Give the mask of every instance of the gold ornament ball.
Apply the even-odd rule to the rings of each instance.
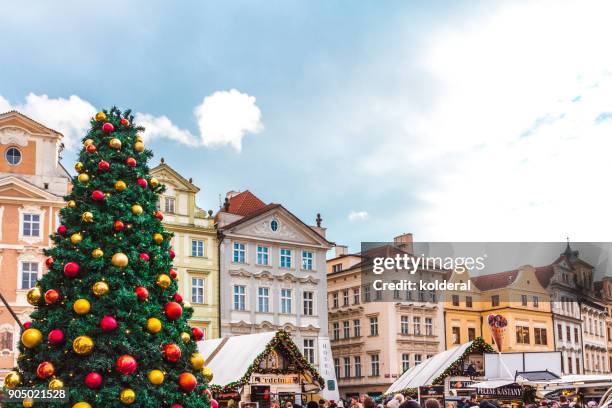
[[[13,388],[21,384],[21,376],[18,372],[14,371],[11,371],[6,375],[4,379],[4,383],[7,388]]]
[[[27,398],[23,400],[22,405],[22,406],[26,408],[30,408],[34,406],[34,402],[32,398]]]
[[[92,408],[90,404],[86,402],[78,402],[71,407],[74,408]]]
[[[148,379],[150,383],[155,385],[159,385],[163,383],[165,378],[164,374],[161,370],[153,369],[155,370],[151,370],[148,374]]]
[[[112,258],[111,261],[112,265],[122,268],[126,267],[129,263],[127,255],[126,255],[122,253],[115,253]]]
[[[37,286],[33,288],[32,288],[27,292],[27,296],[26,297],[29,304],[34,306],[37,305],[42,296],[42,292],[40,288]]]
[[[69,200],[67,203],[67,207],[71,208],[75,208],[76,206],[76,202],[73,200]]]
[[[201,354],[196,352],[191,355],[190,360],[191,363],[194,370],[199,370],[203,368],[204,366],[204,358]]]
[[[180,335],[181,338],[184,344],[188,343],[191,340],[190,335],[186,332],[182,332]]]
[[[120,140],[116,138],[114,138],[109,141],[109,146],[114,149],[118,150],[121,149],[122,144]]]
[[[97,258],[99,258],[103,256],[104,254],[104,252],[99,248],[97,248],[92,251],[92,257]]]
[[[75,233],[73,234],[72,234],[70,239],[72,243],[73,244],[75,245],[80,243],[81,242],[83,238],[81,234],[79,233]]]
[[[89,313],[91,306],[90,302],[86,299],[79,299],[73,304],[73,309],[77,314],[81,315]]]
[[[208,367],[204,367],[202,371],[203,376],[206,383],[210,383],[212,381],[213,377],[213,370]]]
[[[123,180],[119,180],[114,184],[114,188],[118,191],[122,191],[125,190],[127,186],[125,182]]]
[[[102,121],[106,121],[107,117],[105,113],[101,111],[99,112],[97,112],[95,116],[95,120],[100,122]]]
[[[90,212],[84,212],[82,215],[82,220],[85,222],[92,222],[94,218],[93,214]]]
[[[149,184],[150,184],[152,188],[156,188],[159,184],[159,182],[156,178],[152,177],[154,178],[151,178]]]
[[[158,275],[156,282],[157,285],[162,288],[165,289],[169,287],[171,283],[171,279],[168,275],[164,274],[159,274],[161,275]]]
[[[42,333],[37,329],[31,328],[26,330],[22,333],[21,340],[24,346],[28,348],[33,348],[40,344],[42,340]]]
[[[142,152],[145,150],[145,146],[143,142],[139,141],[136,141],[133,146],[133,147],[136,152]]]
[[[73,349],[76,354],[81,355],[85,355],[90,354],[94,346],[94,341],[88,336],[78,336],[73,342]]]
[[[76,171],[80,173],[81,172],[83,171],[84,167],[84,166],[82,162],[77,162],[74,167]]]
[[[154,241],[156,244],[160,244],[162,243],[164,239],[163,240],[163,235],[159,233],[155,233],[153,236]]]
[[[134,401],[135,403],[136,395],[133,389],[127,388],[126,388],[121,391],[120,395],[120,399],[123,404],[126,405],[132,404]]]
[[[143,210],[142,206],[141,206],[138,204],[134,204],[133,206],[132,204],[131,210],[134,215],[138,215],[142,214]]]
[[[78,177],[78,181],[82,183],[87,183],[89,181],[89,177],[88,174],[84,173],[80,173]]]
[[[157,333],[161,331],[162,325],[161,321],[159,319],[152,317],[147,320],[147,331],[150,333]]]
[[[104,295],[108,293],[109,291],[109,287],[107,283],[102,281],[97,281],[92,287],[92,291],[95,295],[99,297]]]
[[[62,380],[57,378],[53,378],[49,383],[48,386],[49,389],[59,389],[64,387],[64,384]]]
[[[91,139],[86,139],[83,144],[84,144],[85,148],[86,147],[94,143],[95,142]]]

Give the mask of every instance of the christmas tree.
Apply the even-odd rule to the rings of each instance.
[[[36,307],[22,333],[18,366],[5,380],[5,386],[68,390],[69,402],[39,403],[48,407],[97,408],[125,407],[188,408],[210,407],[210,394],[205,385],[213,376],[204,366],[204,358],[197,352],[196,341],[204,337],[201,329],[188,327],[187,320],[194,312],[177,291],[176,274],[172,267],[171,233],[164,230],[161,222],[163,215],[155,206],[164,186],[150,176],[147,162],[153,154],[146,150],[140,132],[145,129],[134,125],[130,111],[112,110],[100,112],[91,120],[91,128],[83,142],[71,193],[65,197],[67,204],[61,211],[61,224],[52,238],[55,244],[46,254],[48,271],[28,295],[28,301]],[[9,407],[21,407],[23,403],[12,403]]]

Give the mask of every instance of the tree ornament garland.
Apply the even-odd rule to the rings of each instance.
[[[452,363],[437,377],[432,381],[432,385],[439,385],[444,383],[444,379],[449,376],[462,375],[463,373],[464,361],[470,354],[477,353],[492,353],[496,351],[490,344],[486,343],[482,337],[476,337],[472,342],[472,343],[459,358]]]

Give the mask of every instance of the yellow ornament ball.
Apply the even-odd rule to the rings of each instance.
[[[161,275],[158,275],[156,282],[157,285],[162,288],[165,289],[169,287],[171,283],[171,279],[168,275],[164,274],[159,274]]]
[[[202,371],[203,376],[206,383],[210,383],[212,381],[213,377],[213,370],[208,367],[204,367]]]
[[[159,319],[152,317],[147,320],[147,331],[150,333],[157,333],[161,331],[162,325],[161,321]]]
[[[104,254],[104,252],[99,248],[97,248],[92,251],[92,257],[97,258],[99,258],[103,256]]]
[[[191,363],[194,370],[199,370],[203,368],[205,362],[204,358],[201,354],[196,352],[191,355],[190,360]]]
[[[85,148],[86,147],[94,143],[93,139],[86,139],[83,144],[84,144]]]
[[[134,215],[138,215],[142,214],[143,210],[142,206],[141,206],[138,204],[134,204],[133,206],[132,204],[131,210]]]
[[[97,281],[92,287],[92,292],[93,292],[95,296],[99,297],[105,295],[109,292],[109,287],[107,283],[102,281]]]
[[[79,233],[75,233],[70,236],[71,243],[75,245],[80,243],[81,242],[83,238],[81,234]]]
[[[123,181],[122,180],[118,180],[114,185],[114,188],[118,191],[122,191],[126,189],[127,187],[126,183]]]
[[[129,261],[127,255],[126,255],[122,253],[115,253],[112,258],[111,261],[112,265],[122,268],[126,267],[128,265]]]
[[[76,171],[80,173],[81,172],[83,171],[84,167],[84,166],[82,162],[77,162],[74,167]]]
[[[96,121],[106,121],[107,119],[107,117],[105,113],[101,111],[96,113],[95,118]]]
[[[89,313],[91,306],[90,302],[86,299],[80,299],[76,300],[73,306],[73,310],[78,314],[81,315]]]
[[[82,215],[82,220],[85,222],[92,222],[94,218],[93,214],[90,212],[84,212]]]
[[[181,339],[185,344],[189,342],[191,340],[190,335],[186,332],[182,332],[180,335]]]
[[[28,348],[33,348],[40,344],[42,340],[42,334],[39,330],[34,328],[31,328],[26,330],[22,333],[21,340],[24,346]]]
[[[93,350],[94,344],[93,340],[88,336],[78,336],[73,342],[73,349],[76,354],[81,355],[85,355],[89,354]]]
[[[49,382],[48,387],[50,389],[60,389],[64,387],[64,383],[61,379],[55,378]]]
[[[25,398],[22,403],[22,406],[25,408],[30,408],[34,406],[34,402],[32,398]]]
[[[67,207],[71,208],[75,208],[76,206],[76,202],[73,200],[69,200],[67,203]]]
[[[118,150],[121,149],[122,145],[121,141],[119,139],[115,138],[114,138],[109,141],[109,146],[114,149]]]
[[[82,183],[87,183],[89,180],[89,175],[85,173],[80,173],[78,177],[78,181]]]
[[[133,404],[131,403],[135,402],[136,396],[135,391],[129,388],[126,388],[121,391],[120,395],[120,399],[123,404],[126,405]]]
[[[153,236],[153,239],[156,244],[160,244],[162,243],[164,239],[163,240],[163,235],[159,233],[155,233]]]
[[[92,408],[90,404],[86,402],[78,402],[71,407],[74,408]]]
[[[18,372],[14,371],[11,371],[6,375],[4,379],[4,383],[7,388],[13,388],[21,384],[21,376]]]
[[[29,304],[34,306],[37,305],[42,296],[42,292],[40,288],[37,286],[35,287],[30,289],[27,293],[26,298]]]
[[[150,184],[152,188],[156,188],[159,184],[159,181],[155,178],[154,177],[150,179],[149,184]]]
[[[148,374],[148,379],[150,383],[155,385],[159,385],[163,383],[165,378],[164,374],[161,370],[153,369],[155,370],[151,370]]]
[[[133,147],[136,152],[142,152],[145,150],[145,146],[143,142],[139,141],[136,141],[133,146]]]

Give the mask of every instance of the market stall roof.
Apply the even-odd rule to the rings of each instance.
[[[481,389],[483,388],[492,389],[501,387],[515,383],[515,381],[514,380],[502,379],[498,379],[494,380],[490,380],[476,383],[470,385],[470,388],[474,388]]]
[[[612,376],[608,375],[581,375],[575,374],[573,375],[567,375],[560,378],[544,382],[542,381],[537,381],[538,384],[546,385],[546,388],[569,388],[585,386],[612,386]]]
[[[559,379],[560,377],[554,373],[547,370],[542,371],[517,372],[515,378],[519,381],[551,381]]]

